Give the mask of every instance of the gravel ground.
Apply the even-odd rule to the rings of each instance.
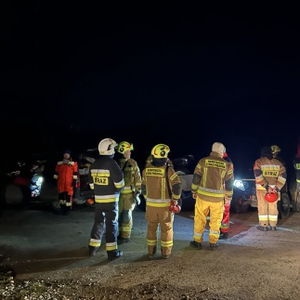
[[[146,251],[145,233],[146,225],[143,212],[135,211],[135,225],[131,242],[120,246],[125,256],[112,262],[107,261],[105,250],[102,246],[96,256],[89,257],[87,249],[87,238],[92,222],[91,212],[75,212],[66,218],[49,215],[45,212],[24,211],[18,215],[11,212],[0,220],[0,238],[5,247],[0,246],[1,253],[0,262],[0,291],[1,299],[173,299],[261,299],[265,300],[290,299],[300,300],[299,284],[300,260],[299,252],[300,242],[300,213],[294,213],[286,220],[280,223],[276,232],[261,232],[256,229],[257,216],[255,211],[240,215],[232,215],[232,221],[230,238],[220,242],[219,249],[209,251],[206,231],[202,250],[193,249],[188,245],[192,237],[193,219],[189,213],[176,215],[174,226],[174,247],[171,257],[166,260],[160,258],[160,252],[153,261],[148,258]],[[74,234],[63,236],[65,227],[71,228]],[[28,230],[30,224],[40,224],[36,230]],[[10,223],[12,228],[7,228]]]

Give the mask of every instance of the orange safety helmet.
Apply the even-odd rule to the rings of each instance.
[[[278,198],[277,193],[271,192],[272,193],[267,193],[264,197],[264,199],[268,202],[272,203],[276,201]]]

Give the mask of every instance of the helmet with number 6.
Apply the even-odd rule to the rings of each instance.
[[[110,138],[106,138],[102,140],[101,140],[98,145],[98,150],[100,155],[113,155],[115,152],[115,148],[116,148],[118,144],[112,139]]]
[[[124,152],[134,150],[133,145],[126,141],[123,141],[119,143],[118,146],[117,150],[119,153],[124,154]]]
[[[170,147],[165,144],[158,144],[152,148],[151,154],[152,154],[154,158],[167,158],[168,156],[169,151],[170,153]]]

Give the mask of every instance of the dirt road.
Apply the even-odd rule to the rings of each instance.
[[[174,245],[172,256],[167,260],[160,259],[159,254],[155,260],[148,260],[146,248],[146,224],[143,211],[134,211],[134,228],[131,242],[120,246],[125,256],[109,264],[103,244],[95,257],[89,257],[87,249],[89,235],[93,222],[93,210],[76,210],[67,216],[55,215],[48,211],[30,210],[16,212],[8,209],[0,219],[1,259],[1,268],[12,268],[16,275],[15,280],[19,282],[26,280],[43,280],[47,282],[74,282],[64,286],[64,294],[71,299],[107,299],[273,299],[300,299],[299,279],[300,263],[300,213],[294,213],[286,220],[279,223],[278,230],[274,232],[261,232],[256,229],[257,215],[255,210],[242,214],[232,214],[231,219],[230,238],[220,242],[219,248],[214,251],[209,250],[206,230],[202,250],[196,250],[190,247],[189,243],[193,235],[193,212],[182,212],[175,216],[174,231]]]

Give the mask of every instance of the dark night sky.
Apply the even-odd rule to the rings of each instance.
[[[288,161],[296,152],[297,139],[300,135],[299,102],[299,69],[300,63],[299,22],[296,7],[282,6],[255,7],[219,5],[213,7],[184,5],[176,6],[145,4],[138,6],[114,3],[110,6],[90,5],[83,1],[79,2],[27,1],[11,1],[1,9],[1,86],[1,127],[4,140],[12,139],[2,151],[3,155],[22,152],[95,147],[102,138],[109,136],[118,141],[129,140],[136,146],[132,156],[144,158],[156,143],[168,143],[171,149],[170,157],[190,153],[198,157],[209,154],[212,142],[219,141],[224,143],[235,164],[240,166],[246,162],[252,163],[260,154],[263,145],[278,144]]]

